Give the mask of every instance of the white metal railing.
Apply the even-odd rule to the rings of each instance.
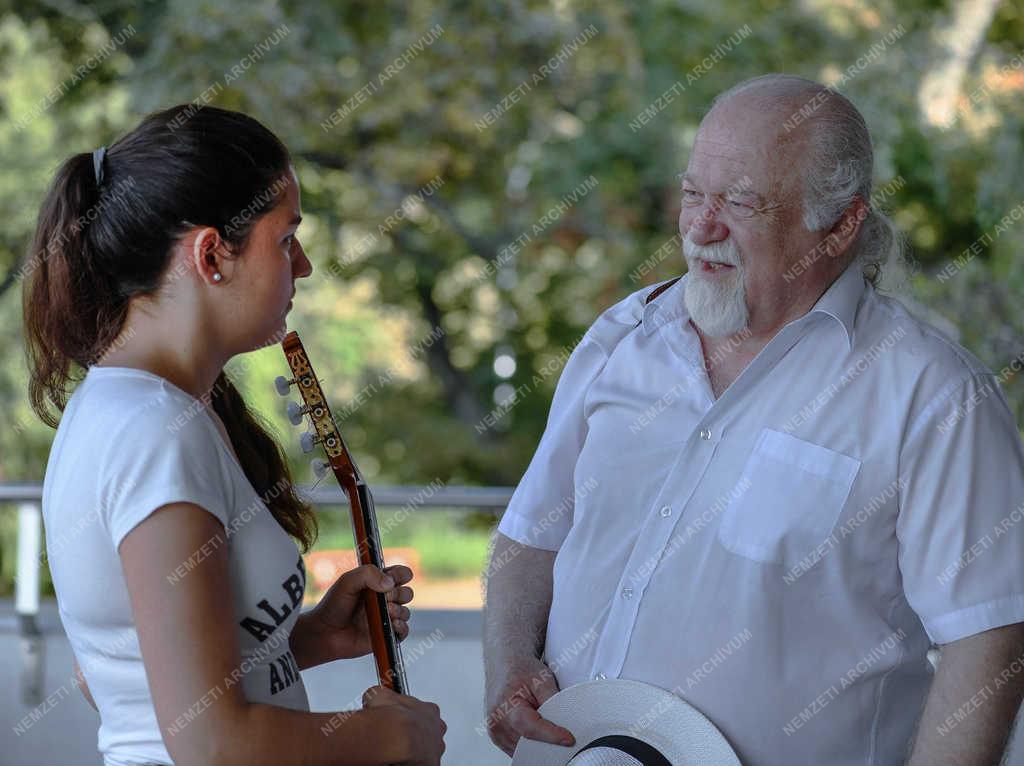
[[[37,618],[40,606],[40,570],[42,559],[42,482],[28,482],[24,483],[0,483],[0,504],[16,503],[18,512],[17,560],[15,591],[15,600],[20,630],[24,636],[38,633]],[[382,485],[371,489],[376,507],[433,510],[449,508],[487,510],[497,514],[507,506],[514,487],[495,487]],[[347,504],[347,499],[339,486],[299,486],[299,491],[315,506]]]

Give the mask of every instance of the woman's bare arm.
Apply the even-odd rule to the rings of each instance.
[[[372,707],[345,714],[298,711],[245,701],[236,670],[240,663],[224,527],[212,514],[191,503],[173,503],[158,509],[126,535],[119,548],[150,689],[165,745],[174,762],[206,766],[281,764],[366,766],[403,762],[411,758],[408,713],[403,706]],[[173,581],[167,576],[190,557],[199,562],[183,577]],[[206,544],[202,558],[195,553]]]

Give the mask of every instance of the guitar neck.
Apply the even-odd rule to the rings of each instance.
[[[290,380],[280,377],[274,382],[280,394],[287,396],[291,385],[296,385],[305,405],[294,412],[289,407],[289,415],[307,413],[314,429],[302,448],[307,451],[319,443],[327,455],[329,465],[341,487],[348,497],[357,555],[360,565],[371,564],[383,570],[384,563],[372,496],[338,428],[307,354],[297,334],[293,330],[285,336],[281,344],[294,377]],[[389,613],[386,595],[367,589],[363,592],[364,605],[380,684],[402,694],[407,694],[407,683],[400,649]]]
[[[364,594],[378,676],[381,684],[400,694],[408,694],[408,687],[401,650],[387,606],[386,594],[368,591]],[[353,503],[353,531],[360,564],[372,564],[383,570],[385,566],[372,496],[368,487],[362,480],[355,483],[355,494],[358,501]],[[355,512],[357,506],[360,512]]]

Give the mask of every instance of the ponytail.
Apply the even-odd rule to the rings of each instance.
[[[878,207],[872,206],[868,215],[861,225],[855,244],[855,256],[862,268],[864,275],[874,287],[882,291],[894,294],[899,294],[907,289],[909,279],[920,269],[919,264],[907,257],[902,235],[890,217]]]
[[[73,155],[59,169],[42,205],[26,262],[19,275],[23,280],[23,318],[29,367],[32,372],[29,384],[30,401],[34,411],[48,425],[55,428],[59,419],[50,409],[51,403],[62,413],[69,394],[67,384],[72,378],[72,362],[84,370],[99,359],[121,331],[127,316],[128,298],[119,292],[114,277],[101,271],[99,258],[95,257],[94,222],[100,213],[101,199],[95,180],[91,153]],[[105,204],[118,202],[113,192]]]

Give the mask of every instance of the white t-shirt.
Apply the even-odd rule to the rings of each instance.
[[[223,605],[236,626],[242,661],[233,673],[177,719],[172,726],[178,732],[230,687],[241,682],[246,700],[308,711],[308,696],[287,640],[300,612],[306,577],[302,558],[294,541],[279,525],[251,485],[203,403],[156,374],[132,368],[92,367],[70,398],[51,448],[45,476],[42,501],[48,556],[62,623],[101,716],[97,742],[106,766],[151,762],[172,763],[162,738],[152,702],[118,550],[124,536],[156,509],[170,502],[192,502],[206,509],[224,525],[224,530],[166,576],[173,581],[184,577],[219,546],[227,544],[234,603]],[[178,639],[198,648],[204,637],[182,633]]]

